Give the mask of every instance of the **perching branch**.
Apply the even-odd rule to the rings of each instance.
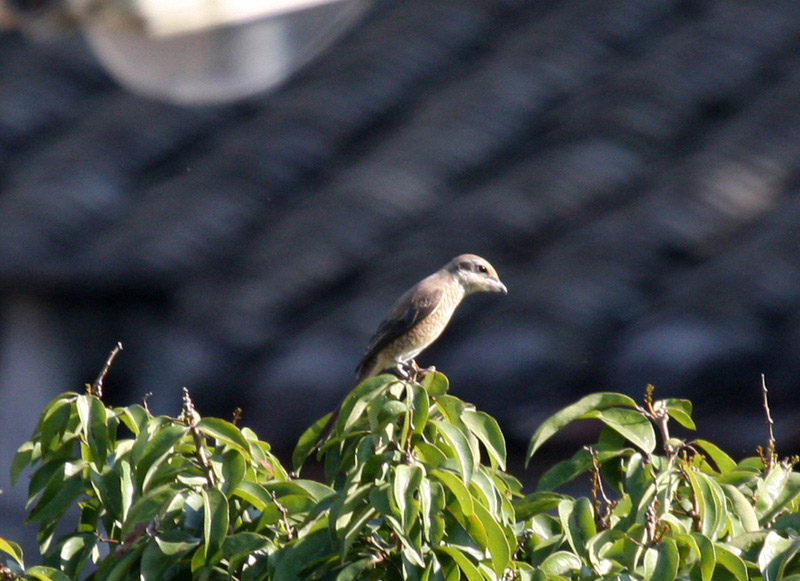
[[[102,399],[103,395],[103,382],[113,362],[117,355],[123,348],[121,342],[117,342],[116,346],[112,350],[98,376],[90,386],[87,385],[89,394]]]
[[[762,455],[765,464],[765,468],[768,472],[773,468],[777,460],[776,446],[776,442],[773,429],[774,423],[772,418],[768,400],[768,392],[765,380],[765,375],[761,374],[763,406],[765,412],[768,431],[768,442],[766,450]]]

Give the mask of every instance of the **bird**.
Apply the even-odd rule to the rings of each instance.
[[[466,296],[479,292],[507,294],[507,288],[500,280],[495,268],[485,259],[473,254],[462,254],[454,258],[437,271],[418,282],[399,297],[373,335],[356,369],[356,385],[391,368],[406,379],[421,372],[415,360],[418,355],[438,339],[449,323],[455,311]],[[314,448],[319,449],[327,440],[335,425],[341,408],[341,403],[330,417],[321,431]]]
[[[500,280],[496,270],[488,261],[474,254],[462,254],[452,259],[439,270],[425,278],[406,291],[394,304],[372,337],[356,369],[356,384],[393,367],[402,377],[407,378],[409,370],[416,368],[415,358],[442,334],[455,311],[465,297],[476,292],[491,292],[507,294],[507,288]]]

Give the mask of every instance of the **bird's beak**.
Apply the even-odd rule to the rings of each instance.
[[[494,292],[498,292],[504,295],[508,293],[507,287],[498,279],[490,279],[491,290]]]

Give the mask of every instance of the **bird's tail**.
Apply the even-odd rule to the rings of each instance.
[[[372,358],[361,362],[355,370],[356,375],[355,386],[368,379],[376,375],[382,370],[378,368],[378,359],[374,357]]]
[[[378,358],[374,357],[368,360],[362,361],[356,369],[356,380],[350,390],[364,381],[379,374],[381,370]],[[332,413],[321,432],[315,445],[312,449],[310,453],[314,453],[322,447],[329,438],[335,427],[339,416],[344,399],[343,399]]]

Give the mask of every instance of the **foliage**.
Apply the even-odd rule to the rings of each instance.
[[[554,579],[737,580],[800,580],[800,538],[797,531],[800,520],[800,475],[791,468],[797,459],[778,461],[773,437],[758,456],[737,462],[713,443],[700,439],[688,442],[669,437],[670,419],[689,429],[695,429],[690,401],[677,399],[652,401],[653,387],[648,385],[643,408],[622,394],[602,393],[591,395],[555,414],[540,427],[531,440],[527,459],[555,432],[576,419],[597,418],[605,424],[597,443],[580,450],[570,459],[557,464],[541,476],[537,491],[516,503],[516,517],[523,529],[519,558],[536,567],[539,579]],[[573,498],[553,491],[560,486],[588,472],[592,480],[592,497]],[[661,436],[663,455],[656,454],[656,430]],[[770,416],[765,393],[765,409]]]
[[[592,394],[552,416],[533,434],[528,452],[529,460],[552,435],[576,420],[595,419],[604,425],[597,442],[544,472],[534,493],[523,496],[520,483],[506,472],[506,446],[496,420],[448,393],[447,377],[433,371],[417,382],[384,375],[364,381],[345,398],[331,434],[318,451],[316,443],[329,418],[321,418],[299,438],[291,474],[252,431],[216,418],[200,418],[186,393],[180,417],[153,416],[143,404],[109,409],[98,395],[65,393],[47,405],[31,438],[20,447],[11,470],[14,481],[29,468],[29,522],[37,526],[43,565],[26,568],[18,545],[0,537],[0,553],[8,555],[0,579],[232,579],[309,580],[402,579],[439,581],[604,579],[691,580],[800,579],[800,512],[800,476],[789,461],[777,461],[772,437],[757,457],[737,461],[706,440],[685,441],[669,436],[670,421],[694,430],[690,401],[673,399],[654,401],[648,388],[642,407],[626,395],[609,393]],[[314,452],[324,463],[325,483],[299,478],[299,471]],[[591,482],[591,495],[574,497],[555,490],[577,479]]]

